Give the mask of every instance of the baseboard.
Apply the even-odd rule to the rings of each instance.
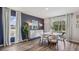
[[[21,40],[23,41],[19,41],[19,43],[29,41],[27,40]]]
[[[36,37],[28,40],[30,41],[31,40],[35,40],[40,38],[42,37]]]

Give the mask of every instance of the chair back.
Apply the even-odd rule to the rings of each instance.
[[[55,35],[51,35],[50,37],[49,35],[49,40],[56,40],[56,36]]]

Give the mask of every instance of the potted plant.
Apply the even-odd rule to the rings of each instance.
[[[28,34],[29,36],[29,27],[28,23],[24,23],[23,28],[23,32],[25,39],[29,39]]]

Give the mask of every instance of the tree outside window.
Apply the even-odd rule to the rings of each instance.
[[[54,22],[53,23],[53,28],[56,32],[60,32],[65,31],[65,21],[56,21]]]

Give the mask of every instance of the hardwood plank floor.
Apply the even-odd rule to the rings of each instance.
[[[39,39],[34,40],[30,41],[29,41],[16,44],[9,46],[5,47],[1,47],[0,50],[1,51],[79,51],[79,44],[69,43],[71,42],[65,41],[65,44],[64,42],[59,40],[58,43],[58,50],[54,47],[51,48],[47,45],[39,45]]]

